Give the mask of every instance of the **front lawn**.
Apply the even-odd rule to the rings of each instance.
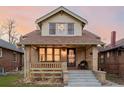
[[[15,75],[10,75],[0,76],[0,87],[11,87],[16,86],[16,82],[17,80],[22,78],[22,75],[18,74],[13,74]]]
[[[32,83],[27,84],[22,81],[23,79],[23,75],[17,74],[14,74],[10,75],[0,76],[0,87],[57,87],[55,86],[60,87],[62,86],[60,85],[44,85],[34,84],[30,84]]]

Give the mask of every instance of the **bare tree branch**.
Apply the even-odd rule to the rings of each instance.
[[[15,20],[11,19],[8,19],[6,23],[3,25],[2,24],[2,28],[3,30],[4,28],[3,33],[1,31],[1,34],[6,34],[8,35],[8,41],[13,44],[15,44],[19,39],[19,35],[16,30],[15,27],[16,29],[16,25]]]

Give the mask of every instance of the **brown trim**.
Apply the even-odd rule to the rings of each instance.
[[[44,47],[45,51],[45,62],[47,59],[47,49],[45,48]],[[43,60],[43,62],[44,62],[44,61]]]
[[[55,54],[54,49],[56,48],[52,48],[52,59],[54,63],[55,61],[55,57],[54,54],[55,56],[54,52]]]
[[[31,60],[31,52],[32,54],[31,50],[32,46],[28,46],[30,47],[29,54],[29,64],[32,63]]]
[[[87,52],[86,51],[86,46],[85,49],[85,61],[86,59]]]
[[[39,49],[40,48],[37,48],[38,56],[38,62],[40,62],[39,57],[40,59],[39,54],[40,56]]]
[[[60,52],[59,56],[60,54],[60,62],[62,58],[61,56],[63,56],[61,54],[62,50],[61,52],[62,48],[60,48],[59,52]]]

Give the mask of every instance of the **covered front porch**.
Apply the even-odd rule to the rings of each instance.
[[[97,67],[98,53],[97,46],[95,45],[89,44],[91,45],[25,45],[25,53],[24,60],[25,58],[24,67],[24,74],[25,78],[32,80],[36,79],[37,78],[51,78],[53,77],[52,73],[53,75],[54,73],[54,78],[59,78],[63,79],[63,73],[68,71],[69,70],[76,70],[80,69],[78,67],[81,61],[86,60],[87,64],[88,62],[88,66],[87,70],[97,71]]]

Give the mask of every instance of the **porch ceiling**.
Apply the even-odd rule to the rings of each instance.
[[[42,48],[47,47],[60,48],[90,48],[95,45],[31,45],[31,46],[39,48],[42,47]]]

